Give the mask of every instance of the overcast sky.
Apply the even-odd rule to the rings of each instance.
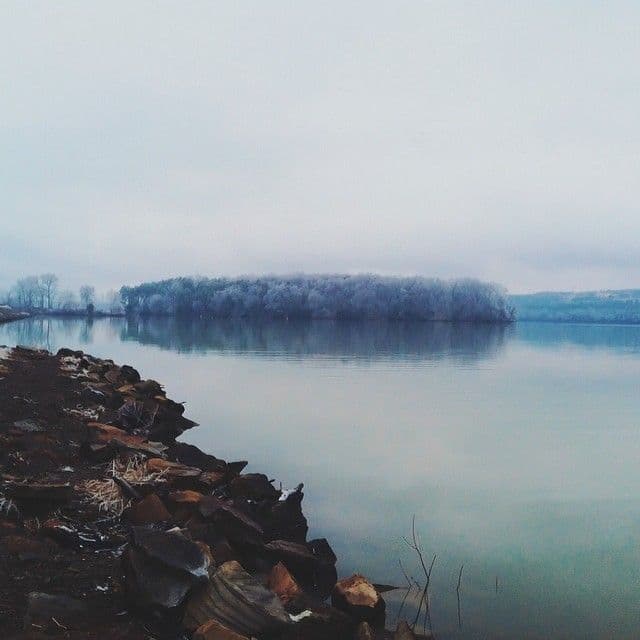
[[[369,271],[446,277],[473,276],[503,283],[512,291],[640,287],[640,2],[490,2],[362,1],[157,2],[4,1],[0,5],[0,289],[24,274],[55,270],[68,287],[91,281],[100,289],[175,275]]]

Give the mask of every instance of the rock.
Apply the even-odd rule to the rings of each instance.
[[[265,545],[265,552],[276,562],[282,562],[304,588],[323,599],[330,594],[337,580],[337,575],[335,566],[336,558],[326,540],[317,540],[307,544],[303,544],[282,540],[274,540]]]
[[[215,620],[211,620],[197,628],[193,635],[193,640],[249,640],[246,636],[238,634]]]
[[[370,582],[363,575],[355,574],[350,577],[337,582],[332,593],[332,603],[335,607],[344,611],[358,621],[365,621],[377,624],[384,620],[385,602]]]
[[[169,569],[159,562],[150,561],[141,551],[128,547],[122,555],[125,577],[125,586],[128,596],[135,605],[145,607],[160,607],[171,609],[178,606],[183,602],[193,585],[193,580],[187,575]]]
[[[130,507],[124,512],[123,516],[126,520],[135,525],[140,525],[151,524],[168,521],[172,518],[171,514],[157,495],[152,493],[139,502]]]
[[[204,520],[216,524],[220,530],[229,540],[259,545],[263,539],[263,531],[259,524],[237,509],[231,504],[213,496],[206,496],[199,502],[198,509],[200,514]]]
[[[258,636],[286,628],[291,622],[278,597],[258,580],[244,570],[237,561],[229,561],[220,566],[212,576],[209,585],[204,589],[193,594],[189,600],[185,611],[184,624],[187,629],[193,630],[212,619],[216,620],[237,633],[249,636]]]
[[[223,485],[227,482],[227,475],[225,472],[215,471],[206,471],[201,474],[198,479],[198,482],[205,487],[210,490],[217,488]]]
[[[315,580],[316,591],[324,598],[329,595],[337,581],[337,573],[336,566],[337,558],[331,547],[326,539],[322,538],[312,540],[306,544],[318,562],[316,569]]]
[[[198,505],[204,496],[200,493],[192,490],[185,490],[183,491],[174,491],[169,494],[168,499],[169,507],[175,520],[182,523],[187,523],[196,512]]]
[[[131,435],[116,427],[100,423],[91,422],[87,424],[90,439],[96,444],[109,445],[116,451],[120,449],[125,450],[130,450],[155,457],[160,457],[166,451],[167,447],[161,443],[148,441],[143,437],[135,435]]]
[[[141,381],[140,375],[136,369],[128,365],[123,365],[120,370],[121,377],[129,384],[135,384]]]
[[[298,596],[302,594],[302,590],[294,578],[283,563],[279,562],[272,569],[267,578],[267,587],[277,595],[284,604],[289,603]]]
[[[175,479],[198,479],[202,473],[200,469],[184,465],[180,463],[173,462],[159,458],[155,458],[147,460],[147,468],[150,473],[162,473],[170,482]]]
[[[277,500],[280,494],[269,481],[266,475],[257,473],[238,475],[232,481],[229,486],[230,495],[234,498],[246,498],[257,501],[268,500],[272,501]]]
[[[375,637],[372,629],[368,622],[364,621],[357,626],[355,637],[355,640],[374,640]]]
[[[158,606],[169,609],[179,606],[193,587],[207,581],[211,556],[203,550],[202,546],[188,539],[180,532],[164,532],[138,527],[134,529],[132,543],[127,547],[123,556],[126,589],[129,596],[138,606]]]
[[[91,619],[91,614],[86,605],[80,601],[66,596],[49,594],[37,592],[33,592],[28,595],[27,602],[27,607],[23,623],[24,631],[30,631],[35,628],[58,631],[65,627],[69,629],[77,629],[86,625]]]
[[[193,466],[198,468],[205,472],[226,472],[226,462],[211,455],[206,454],[193,445],[180,442],[172,445],[169,449],[167,453],[170,460],[184,464],[188,466]]]
[[[153,397],[154,396],[160,395],[164,396],[164,391],[161,385],[157,381],[150,379],[142,381],[133,384],[136,391],[142,395]]]
[[[65,503],[69,501],[73,493],[73,487],[68,483],[38,483],[28,482],[22,483],[9,481],[4,484],[7,495],[17,500],[27,501]]]
[[[301,504],[304,496],[301,486],[294,491],[284,495],[284,500],[281,498],[271,506],[267,514],[264,515],[264,522],[265,534],[268,539],[278,539],[291,540],[300,543],[305,543],[308,530],[307,520],[302,512]]]
[[[133,527],[133,543],[136,548],[142,550],[148,557],[158,561],[169,567],[191,574],[197,580],[208,581],[208,569],[211,563],[210,552],[198,543],[188,539],[182,532],[167,532],[155,530],[144,527]]]
[[[176,504],[183,505],[196,505],[200,503],[204,496],[199,492],[191,490],[185,490],[181,491],[175,491],[170,493],[168,497],[169,501]]]

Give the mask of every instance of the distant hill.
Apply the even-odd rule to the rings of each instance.
[[[619,323],[633,324],[640,323],[640,289],[627,289],[581,292],[545,292],[509,296],[509,302],[515,308],[517,320]]]

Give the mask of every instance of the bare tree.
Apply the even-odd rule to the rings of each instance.
[[[47,273],[40,276],[40,281],[46,300],[47,308],[51,309],[53,305],[57,288],[58,282],[58,278],[55,274],[51,273]]]
[[[18,280],[14,289],[15,297],[18,307],[25,309],[35,309],[42,299],[42,291],[39,278],[35,276],[29,276]]]
[[[76,310],[78,306],[78,302],[76,296],[74,292],[69,290],[64,290],[59,293],[58,299],[60,308],[65,311],[72,311]]]
[[[94,303],[95,297],[95,287],[88,285],[81,286],[79,291],[80,297],[83,306],[87,307]]]

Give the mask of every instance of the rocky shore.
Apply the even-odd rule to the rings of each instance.
[[[351,640],[382,639],[409,640],[416,637],[403,621],[394,632],[385,631],[384,587],[357,575],[337,579],[336,558],[327,539],[307,540],[308,525],[302,510],[303,486],[278,490],[265,474],[243,473],[246,461],[225,461],[175,439],[196,424],[184,416],[184,406],[169,399],[158,381],[143,380],[135,369],[64,348],[55,355],[38,349],[0,347],[0,638],[75,638],[109,640],[157,639],[232,640]]]
[[[10,322],[28,317],[29,313],[16,311],[10,307],[5,305],[0,305],[0,323]]]

